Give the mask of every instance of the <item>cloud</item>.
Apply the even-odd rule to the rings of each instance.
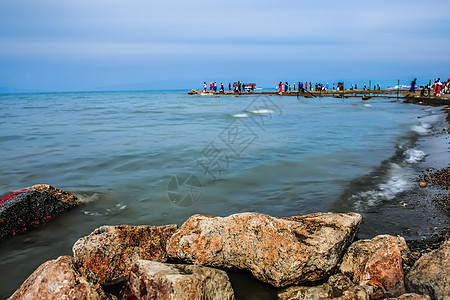
[[[168,69],[178,70],[169,74],[185,74],[201,77],[205,69],[191,67],[207,63],[210,72],[237,73],[250,73],[255,66],[273,66],[284,61],[278,72],[286,71],[290,66],[338,70],[344,62],[354,69],[361,68],[361,73],[368,72],[367,65],[401,65],[412,69],[418,62],[431,68],[438,64],[442,67],[450,66],[448,51],[450,47],[450,36],[445,34],[450,28],[447,15],[450,5],[450,1],[436,0],[432,7],[424,8],[421,1],[372,1],[366,2],[345,0],[337,2],[328,0],[318,2],[285,0],[276,2],[264,0],[258,1],[232,0],[228,1],[114,0],[65,0],[16,0],[0,2],[0,64],[4,79],[10,74],[16,74],[18,82],[22,74],[49,73],[49,83],[53,74],[45,66],[62,64],[65,70],[79,70],[78,65],[90,66],[100,78],[110,64],[129,78],[137,78],[132,72],[136,65],[145,64],[154,74],[162,74]],[[377,72],[393,72],[387,68],[378,68]],[[433,13],[423,13],[431,8]]]

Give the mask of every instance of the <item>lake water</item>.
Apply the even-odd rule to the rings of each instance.
[[[181,225],[191,214],[226,215],[248,211],[280,216],[301,215],[316,212],[358,212],[363,214],[409,188],[417,166],[428,154],[417,146],[418,137],[431,134],[435,125],[443,121],[443,115],[435,109],[403,104],[393,100],[380,98],[364,101],[360,98],[339,99],[335,98],[306,98],[271,96],[188,96],[185,91],[142,91],[138,92],[95,92],[73,93],[9,94],[0,95],[0,193],[42,183],[50,184],[78,195],[86,203],[38,229],[0,243],[0,298],[6,298],[44,261],[63,255],[71,255],[71,247],[78,238],[103,225],[133,224],[161,225],[175,223]]]

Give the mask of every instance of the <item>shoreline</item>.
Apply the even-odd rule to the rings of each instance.
[[[398,234],[404,237],[411,252],[411,265],[422,256],[440,247],[445,241],[450,239],[450,205],[449,192],[450,188],[448,178],[450,171],[450,161],[448,161],[448,137],[450,130],[450,105],[446,102],[449,98],[437,99],[443,101],[435,101],[437,97],[423,99],[410,97],[405,99],[404,103],[426,106],[439,107],[444,115],[443,123],[439,124],[431,134],[419,137],[415,144],[426,153],[426,158],[415,169],[413,181],[414,185],[409,189],[398,194],[388,203],[384,203],[374,212],[364,213],[363,221],[357,238],[366,238],[375,236],[380,233],[373,230],[378,222],[382,222],[393,219],[396,225],[404,228],[401,233],[393,232],[391,234]],[[437,174],[442,177],[436,181],[433,174]],[[364,234],[365,229],[372,234]],[[425,182],[426,186],[420,186]]]

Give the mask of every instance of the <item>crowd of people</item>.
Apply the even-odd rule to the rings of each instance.
[[[450,92],[450,78],[446,81],[441,82],[440,78],[435,79],[431,87],[432,91],[433,89],[434,96],[440,96],[444,94],[449,94]]]
[[[419,87],[421,89],[421,93],[422,95],[427,94],[431,95],[431,91],[432,92],[434,96],[438,96],[438,97],[444,94],[450,94],[450,78],[449,78],[445,81],[441,82],[440,78],[435,78],[433,82],[429,81],[431,82],[425,86]],[[413,78],[415,79],[411,82],[410,92],[415,92],[417,88],[417,78]]]
[[[330,90],[342,91],[344,88],[350,90],[358,90],[358,85],[353,83],[349,86],[344,86],[344,82],[333,83],[330,88],[328,81],[326,84],[322,83],[315,83],[313,86],[312,82],[298,82],[291,84],[287,82],[279,82],[276,86],[276,88],[279,93],[283,93],[295,91],[299,92],[314,91],[326,91]],[[444,94],[450,94],[450,78],[446,81],[441,82],[440,78],[435,78],[434,82],[426,85],[427,86],[417,86],[417,78],[414,78],[410,86],[410,92],[415,92],[418,88],[423,92],[432,93],[436,96],[440,96]],[[238,81],[232,84],[228,82],[228,91],[237,93],[253,91],[257,85],[253,83],[247,85]],[[218,87],[217,82],[209,82],[209,91],[217,92]],[[381,90],[381,84],[374,84],[372,90]],[[208,84],[204,81],[203,88],[203,92],[208,92]],[[225,89],[223,83],[220,83],[219,92],[224,93]],[[361,90],[369,90],[372,86],[368,87],[364,84]]]
[[[232,83],[228,83],[228,91],[232,91],[238,93],[245,91],[249,92],[250,91],[254,91],[255,87],[256,89],[256,84],[253,83],[247,84],[242,83],[239,81]],[[209,91],[217,92],[217,82],[210,82],[209,87]],[[208,90],[208,84],[204,81],[203,87],[203,91],[205,94]],[[223,84],[221,81],[219,92],[224,93],[225,89]]]
[[[299,82],[292,85],[287,82],[281,82],[275,86],[280,93],[291,91],[297,91],[301,92],[310,91],[325,91],[330,90],[330,86],[328,82],[326,84],[320,83],[316,83],[313,86],[312,82]],[[332,84],[332,90],[342,91],[344,88],[344,82],[338,82],[337,84],[335,83]],[[357,84],[351,84],[351,87],[346,89],[355,90],[359,89]],[[373,86],[373,90],[381,90],[381,84],[377,84]],[[368,86],[364,85],[362,90],[368,90]]]

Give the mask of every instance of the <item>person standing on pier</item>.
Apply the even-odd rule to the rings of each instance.
[[[281,81],[277,86],[279,89],[279,93],[282,94],[283,92],[283,85],[284,85]]]
[[[417,78],[413,78],[415,79],[411,82],[411,86],[409,91],[411,92],[415,92],[416,88],[416,82]]]

